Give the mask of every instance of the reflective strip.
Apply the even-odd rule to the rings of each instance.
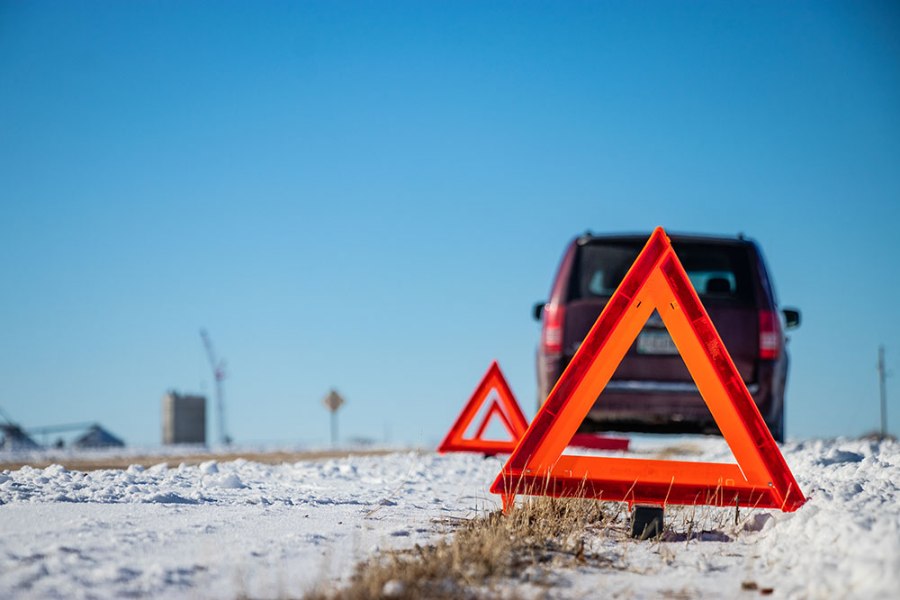
[[[653,381],[631,380],[610,380],[606,386],[605,390],[620,391],[651,392],[683,393],[698,392],[697,386],[692,382],[673,382]],[[756,394],[759,390],[759,385],[755,383],[747,384],[748,391],[752,394]]]

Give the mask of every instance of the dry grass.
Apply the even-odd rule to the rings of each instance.
[[[604,558],[591,555],[589,538],[597,535],[617,520],[613,506],[592,500],[537,497],[525,499],[506,515],[496,512],[456,522],[453,533],[434,545],[384,553],[358,566],[348,586],[330,591],[319,590],[306,595],[307,600],[352,600],[374,598],[427,598],[445,599],[511,596],[495,587],[510,579],[541,585],[550,583],[553,569],[559,566],[603,562]]]
[[[630,523],[626,505],[579,498],[561,499],[539,496],[523,498],[505,515],[498,511],[452,522],[450,535],[433,545],[381,553],[358,565],[349,583],[340,589],[322,588],[305,595],[305,600],[360,600],[374,598],[414,599],[419,598],[451,599],[464,598],[516,598],[515,584],[551,585],[557,582],[559,570],[585,565],[603,569],[644,572],[630,561],[629,554],[640,545],[658,555],[661,565],[673,564],[681,543],[728,542],[739,536],[758,511],[701,506],[671,506],[667,508],[665,530],[658,536],[645,542],[630,538]]]

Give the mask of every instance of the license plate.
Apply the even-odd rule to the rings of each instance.
[[[639,354],[678,355],[678,350],[667,331],[643,331],[638,335],[636,349]]]

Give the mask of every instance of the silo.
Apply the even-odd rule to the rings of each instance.
[[[162,430],[163,444],[206,444],[206,397],[198,395],[183,395],[173,391],[169,391],[162,398]]]

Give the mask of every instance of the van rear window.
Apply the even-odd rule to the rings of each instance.
[[[745,303],[753,303],[753,290],[749,257],[745,246],[688,242],[679,243],[673,240],[673,246],[693,285],[701,297],[707,300],[717,299]],[[611,242],[593,242],[580,247],[573,275],[574,279],[570,289],[570,300],[594,297],[609,297],[614,292],[643,247],[643,243]]]

